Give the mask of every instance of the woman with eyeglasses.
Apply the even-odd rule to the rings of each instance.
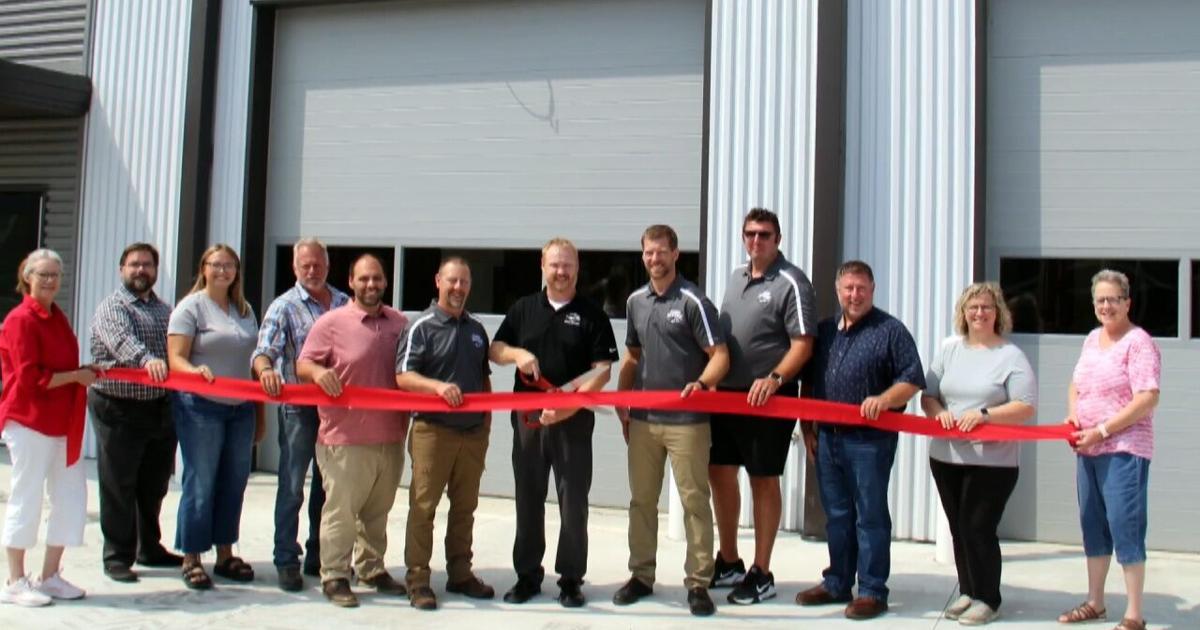
[[[960,439],[933,439],[930,445],[930,466],[951,531],[960,595],[944,612],[944,616],[965,625],[982,625],[997,619],[1001,602],[1001,552],[997,531],[1003,512],[1018,480],[1019,443],[970,440],[970,432],[985,423],[1024,424],[1034,416],[1036,401],[1036,378],[1023,352],[1003,336],[1012,329],[1012,319],[999,286],[994,283],[975,283],[966,288],[957,300],[954,313],[954,335],[943,342],[930,366],[921,403],[926,415],[937,420],[945,429],[963,433]]]
[[[1159,401],[1161,358],[1159,349],[1147,332],[1130,321],[1130,283],[1124,273],[1105,269],[1093,276],[1091,292],[1096,317],[1101,325],[1087,335],[1068,390],[1068,415],[1065,421],[1073,425],[1077,463],[1077,491],[1088,580],[1087,600],[1059,616],[1059,623],[1073,623],[1104,619],[1107,615],[1104,598],[1105,581],[1114,551],[1123,571],[1127,595],[1126,610],[1114,630],[1145,630],[1142,605],[1145,578],[1148,476],[1153,450],[1153,412]]]
[[[235,399],[176,392],[172,405],[183,464],[182,491],[177,520],[176,546],[184,555],[182,574],[184,584],[193,589],[208,589],[213,585],[201,562],[201,555],[216,546],[215,574],[241,583],[254,580],[253,567],[232,553],[232,545],[238,541],[243,498],[251,466],[252,445],[261,439],[265,426],[261,406]],[[190,293],[178,303],[168,322],[168,357],[170,370],[179,373],[197,373],[211,383],[216,377],[249,378],[251,357],[257,338],[256,316],[243,296],[239,257],[230,246],[220,244],[209,247],[201,257],[197,279]]]
[[[80,366],[78,341],[65,315],[54,302],[61,286],[63,262],[54,250],[38,249],[28,255],[17,268],[18,290],[24,298],[6,317],[0,330],[0,369],[3,375],[3,388],[0,394],[0,430],[9,452],[12,468],[2,540],[6,549],[9,577],[0,594],[0,602],[26,606],[44,606],[56,599],[80,599],[86,593],[61,576],[61,560],[66,546],[81,546],[86,522],[86,475],[80,456],[84,426],[86,387],[96,380],[98,374],[89,366]],[[36,544],[44,495],[50,500],[46,547],[40,578],[32,582],[25,574],[25,552]]]

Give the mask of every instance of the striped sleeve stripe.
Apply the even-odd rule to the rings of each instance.
[[[416,333],[418,327],[426,321],[434,317],[434,313],[430,313],[418,319],[412,326],[409,332],[404,358],[401,365],[401,372],[408,372],[408,365],[409,359],[411,354],[412,342],[413,337]]]
[[[685,295],[695,302],[700,312],[707,337],[709,346],[715,345],[715,341],[712,332],[702,301],[692,292],[690,290],[681,288],[680,291]]]
[[[797,315],[799,322],[799,327],[802,335],[810,335],[805,327],[803,314],[804,310],[803,298],[797,282],[788,272],[780,270],[780,275],[784,277],[789,281],[796,293],[797,309]]]

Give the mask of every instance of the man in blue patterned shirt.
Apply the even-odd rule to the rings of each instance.
[[[173,468],[177,442],[167,394],[165,389],[102,379],[88,389],[88,404],[98,445],[98,473],[104,573],[117,582],[136,582],[139,576],[130,568],[135,560],[146,566],[181,566],[182,558],[162,547],[159,514]],[[123,250],[120,260],[121,286],[98,305],[90,329],[90,348],[94,363],[102,367],[144,368],[153,381],[160,382],[167,378],[166,331],[171,309],[154,294],[159,254],[149,243],[133,243]]]
[[[846,602],[845,616],[852,619],[871,619],[887,611],[892,524],[888,504],[888,486],[898,441],[898,434],[869,427],[847,426],[824,423],[814,430],[810,421],[802,424],[810,457],[815,456],[820,497],[827,519],[827,538],[830,560],[821,583],[797,595],[796,603],[807,606]],[[841,313],[818,324],[814,355],[803,371],[803,382],[814,398],[857,405],[864,420],[876,420],[884,410],[902,411],[910,399],[925,386],[924,373],[914,341],[902,322],[873,305],[874,282],[871,268],[862,261],[848,261],[839,267],[835,281]],[[858,597],[850,598],[857,577]]]
[[[319,420],[316,407],[280,405],[278,412],[278,441],[280,452],[276,501],[273,561],[277,569],[280,589],[296,592],[303,588],[300,562],[301,548],[297,541],[299,526],[299,512],[304,500],[304,483],[310,464],[313,472],[309,502],[309,535],[305,545],[303,573],[316,577],[320,571],[319,528],[325,497],[320,472],[314,457]],[[285,384],[297,384],[296,361],[313,323],[323,314],[348,302],[348,296],[327,283],[329,259],[326,247],[316,238],[305,238],[296,242],[293,248],[293,269],[297,283],[272,302],[264,314],[252,360],[253,372],[268,395],[277,396]]]

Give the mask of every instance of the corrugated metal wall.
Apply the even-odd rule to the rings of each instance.
[[[817,23],[817,3],[786,0],[743,2],[736,0],[715,0],[712,5],[709,108],[708,229],[706,245],[706,291],[719,306],[732,267],[746,260],[740,229],[742,218],[750,207],[768,207],[780,215],[783,234],[782,251],[793,263],[810,270],[812,257],[813,181]],[[804,465],[795,447],[784,476],[784,511],[782,528],[800,528]],[[750,524],[749,488],[743,483],[743,524]]]
[[[58,251],[63,258],[66,272],[57,303],[70,316],[73,310],[74,287],[78,284],[75,272],[79,191],[81,121],[77,119],[48,119],[0,121],[0,187],[45,193],[45,206],[41,238],[42,245]],[[10,270],[5,270],[4,283],[11,282]]]
[[[20,63],[34,65],[77,74],[84,74],[84,52],[86,39],[88,6],[88,0],[6,0],[0,3],[0,57]]]
[[[848,3],[846,172],[843,258],[863,258],[876,269],[876,304],[903,320],[912,332],[927,365],[938,342],[950,333],[951,310],[958,294],[973,278],[975,127],[975,3],[910,0],[882,3],[869,0],[852,0]],[[891,487],[894,531],[897,538],[932,539],[936,532],[937,495],[928,472],[928,440],[902,435]]]
[[[208,226],[209,242],[229,243],[242,252],[243,208],[248,132],[248,119],[253,8],[249,0],[222,0],[213,137],[213,154],[209,222]]]
[[[117,259],[126,243],[142,240],[156,244],[162,254],[157,287],[163,300],[173,302],[178,231],[186,69],[191,1],[160,2],[156,0],[133,0],[120,2],[98,2],[93,17],[92,100],[86,129],[82,197],[83,216],[80,241],[80,277],[75,322],[77,331],[87,331],[97,302],[118,286]]]

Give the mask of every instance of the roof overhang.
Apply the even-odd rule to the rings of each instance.
[[[0,119],[53,118],[75,118],[86,114],[89,108],[92,86],[87,76],[66,73],[0,59]]]

